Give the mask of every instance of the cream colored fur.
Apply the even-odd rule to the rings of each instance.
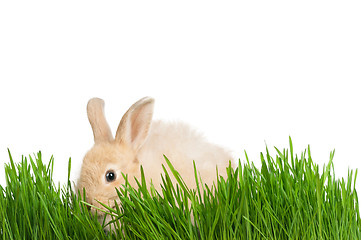
[[[86,201],[102,209],[96,200],[114,206],[114,201],[117,197],[115,188],[124,183],[121,173],[128,174],[128,178],[133,186],[135,186],[134,176],[140,179],[140,166],[142,164],[148,184],[151,180],[156,188],[160,191],[161,175],[163,171],[161,165],[167,166],[163,154],[170,160],[175,168],[181,175],[188,187],[195,188],[195,182],[193,168],[193,160],[194,160],[203,182],[209,184],[216,180],[216,165],[220,175],[224,175],[229,162],[232,158],[229,152],[218,146],[208,142],[197,132],[184,123],[168,123],[160,121],[152,121],[154,100],[150,98],[144,98],[132,105],[123,117],[117,130],[115,138],[112,136],[104,115],[104,102],[99,98],[89,100],[87,108],[89,120],[93,130],[95,143],[93,147],[84,157],[80,175],[77,185],[78,190],[86,189]],[[116,180],[110,183],[106,181],[105,175],[108,170],[113,170],[116,174]]]
[[[203,182],[209,184],[216,180],[216,165],[220,175],[224,176],[226,168],[232,158],[229,152],[220,147],[204,140],[203,136],[185,124],[180,122],[172,123],[168,123],[161,121],[153,121],[148,138],[138,155],[140,163],[142,164],[148,179],[151,178],[157,188],[161,182],[160,174],[164,172],[161,167],[153,167],[156,166],[167,165],[163,157],[163,153],[169,159],[174,167],[180,174],[185,181],[188,187],[192,188],[196,187],[193,168],[193,160],[195,161],[197,169],[201,176]]]

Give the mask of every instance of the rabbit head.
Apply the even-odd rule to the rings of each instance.
[[[115,188],[120,186],[125,182],[122,173],[129,174],[129,180],[133,186],[134,176],[138,177],[140,165],[136,155],[147,138],[152,119],[154,102],[152,98],[145,97],[132,105],[122,118],[116,132],[114,139],[104,114],[104,100],[97,98],[90,99],[87,106],[87,110],[88,118],[92,128],[94,136],[94,145],[86,154],[83,160],[79,179],[77,185],[77,189],[82,193],[84,188],[86,192],[86,201],[91,204],[101,209],[105,209],[98,203],[98,201],[108,205],[114,208],[114,200],[118,198],[116,192]],[[96,211],[92,208],[92,212]]]

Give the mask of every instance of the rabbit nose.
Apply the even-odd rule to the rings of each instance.
[[[93,204],[90,200],[89,202],[89,199],[85,199],[85,202],[87,203],[84,204],[86,207],[88,211],[90,211],[92,207],[90,206]]]

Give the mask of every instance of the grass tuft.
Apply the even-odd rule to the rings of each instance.
[[[169,171],[163,165],[162,190],[158,193],[152,184],[146,183],[144,170],[141,167],[141,178],[137,180],[136,186],[131,186],[124,174],[125,184],[117,190],[120,204],[113,208],[108,208],[113,220],[110,224],[114,231],[106,233],[96,217],[90,214],[80,194],[75,194],[69,180],[71,163],[69,159],[68,180],[66,186],[54,185],[52,178],[54,161],[52,157],[47,165],[43,164],[41,153],[29,158],[23,157],[21,163],[15,164],[9,151],[10,162],[5,165],[6,186],[0,186],[0,238],[5,239],[361,239],[359,204],[355,188],[357,172],[349,171],[347,179],[336,179],[332,161],[335,151],[330,153],[330,162],[321,168],[312,160],[310,147],[299,155],[294,155],[292,141],[289,139],[289,150],[276,150],[277,154],[273,159],[267,148],[265,153],[260,155],[262,166],[258,170],[245,154],[245,164],[239,163],[237,168],[227,167],[227,177],[218,177],[216,184],[209,186],[202,183],[194,164],[195,177],[198,187],[190,190],[169,160],[164,155]],[[170,175],[177,181],[172,182]]]

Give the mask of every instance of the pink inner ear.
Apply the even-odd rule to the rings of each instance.
[[[133,113],[131,117],[131,141],[133,142],[137,137],[140,131],[141,126],[140,121],[141,120],[137,119],[140,114],[139,111],[137,111]]]
[[[153,100],[148,98],[144,98],[132,105],[129,109],[124,115],[119,125],[117,130],[115,139],[120,142],[123,142],[130,145],[134,149],[132,150],[138,151],[146,139],[151,122],[153,113]]]
[[[147,114],[150,114],[141,110],[143,110],[144,109],[140,109],[133,112],[131,116],[131,139],[132,143],[139,144],[138,140],[139,141],[142,141],[146,136],[148,132],[148,127],[149,123],[147,121]]]

